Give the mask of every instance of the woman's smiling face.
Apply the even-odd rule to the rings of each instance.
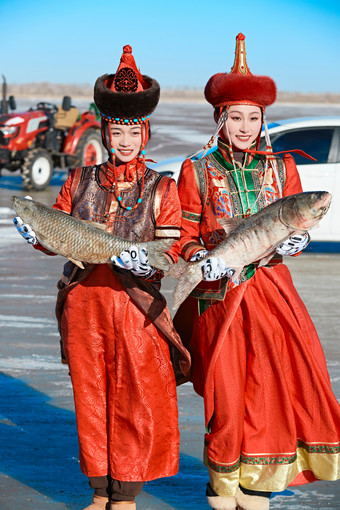
[[[111,135],[110,137],[111,141],[111,145],[114,150],[115,157],[122,163],[127,163],[134,159],[139,153],[141,149],[142,137],[141,125],[128,125],[110,124]]]
[[[228,110],[228,118],[226,123],[223,127],[223,132],[225,140],[229,140],[227,128],[228,127],[231,142],[233,147],[239,151],[243,151],[248,148],[257,138],[262,126],[262,113],[259,107],[251,105],[233,105]]]

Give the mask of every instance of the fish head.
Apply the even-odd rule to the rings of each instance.
[[[11,199],[12,204],[14,209],[18,216],[22,219],[24,223],[28,223],[28,224],[32,223],[32,222],[34,215],[34,201],[30,199],[24,198],[22,197],[12,196]]]
[[[296,230],[307,231],[316,225],[323,217],[327,212],[330,206],[332,198],[331,192],[323,191],[313,191],[311,192],[305,192],[289,196],[283,201],[280,216],[281,221],[287,226],[289,226]]]

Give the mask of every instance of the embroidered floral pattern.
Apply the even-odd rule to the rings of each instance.
[[[285,456],[276,456],[252,457],[248,457],[241,454],[241,462],[245,464],[252,465],[270,465],[277,464],[281,465],[283,464],[285,465],[293,463],[297,458],[297,452],[296,454]]]
[[[220,473],[231,473],[239,469],[241,461],[240,460],[236,463],[232,465],[220,465],[213,462],[209,459],[208,460],[208,466],[214,471]]]
[[[196,222],[199,223],[201,218],[201,215],[196,214],[182,210],[182,217],[190,221]]]
[[[297,447],[305,449],[309,453],[318,453],[335,454],[339,454],[340,452],[340,443],[333,445],[313,444],[309,444],[304,442],[300,440],[299,439]]]
[[[264,456],[250,456],[242,455],[237,463],[230,465],[221,465],[208,459],[208,464],[211,469],[219,473],[231,473],[240,468],[241,463],[249,465],[288,465],[294,463],[297,459],[298,455],[297,450],[295,453],[290,455]],[[340,454],[340,444],[331,445],[317,444],[308,444],[301,440],[299,440],[297,444],[297,448],[301,448],[305,450],[310,454]]]
[[[124,67],[116,74],[114,82],[116,90],[119,92],[136,92],[138,87],[138,80],[135,72],[130,68]]]

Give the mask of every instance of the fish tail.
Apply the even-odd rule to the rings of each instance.
[[[175,240],[171,238],[167,239],[157,240],[148,242],[146,245],[148,253],[148,257],[150,265],[156,268],[164,271],[168,271],[170,267],[169,260],[163,254],[170,249]]]
[[[172,307],[175,311],[198,284],[202,279],[202,273],[201,266],[196,263],[194,264],[188,264],[185,272],[181,276],[178,281],[174,291],[173,300],[173,305]]]

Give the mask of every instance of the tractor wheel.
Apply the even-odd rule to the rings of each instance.
[[[75,150],[73,159],[74,165],[79,167],[100,164],[105,161],[104,148],[102,144],[101,137],[98,131],[90,129],[82,135]]]
[[[22,168],[22,175],[24,187],[25,189],[30,190],[42,191],[47,187],[52,177],[53,171],[53,162],[49,152],[44,149],[37,148],[29,152],[24,161]]]

